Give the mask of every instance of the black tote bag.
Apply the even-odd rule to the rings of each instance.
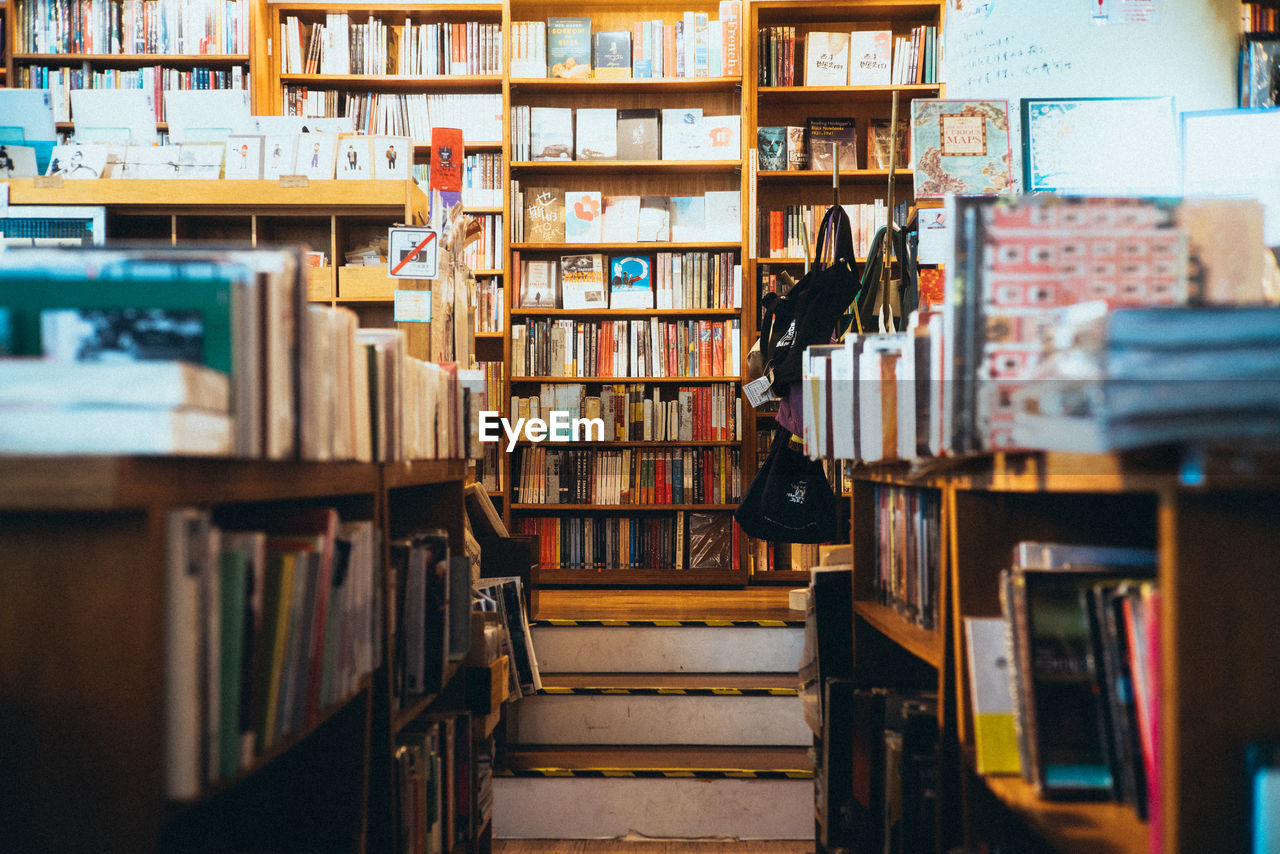
[[[769,541],[796,543],[823,543],[833,541],[838,533],[838,514],[837,501],[828,481],[821,462],[807,458],[788,431],[779,429],[766,459],[757,473],[734,516],[742,530],[750,536]]]

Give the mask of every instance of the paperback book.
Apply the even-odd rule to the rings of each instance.
[[[530,148],[531,160],[537,161],[550,160],[572,160],[574,151],[573,110],[569,108],[532,107],[530,111]]]
[[[637,241],[640,212],[640,196],[606,196],[603,200],[602,240],[606,243],[632,243]]]
[[[576,112],[577,133],[576,138],[576,156],[578,160],[612,160],[618,158],[617,117],[617,110],[612,108],[578,108]]]
[[[592,77],[591,56],[591,19],[587,17],[550,17],[547,24],[547,59],[550,70],[550,77],[557,78],[583,79]]]
[[[892,32],[888,30],[853,31],[850,35],[850,56],[848,85],[853,86],[880,85],[889,85],[892,57]]]
[[[840,170],[851,170],[857,168],[857,153],[855,124],[852,118],[811,118],[806,119],[808,142],[808,169],[818,171],[831,171],[833,167],[833,145],[837,147]]]
[[[805,59],[804,86],[846,86],[849,80],[850,32],[818,32],[809,32],[805,37]]]
[[[669,242],[671,238],[670,233],[670,216],[667,197],[645,196],[641,198],[640,214],[638,222],[638,242]]]
[[[564,207],[565,215],[564,241],[568,243],[600,243],[602,238],[602,215],[601,194],[597,191],[571,191],[565,193]]]
[[[578,255],[562,256],[560,260],[561,297],[563,309],[596,310],[608,307],[604,278],[604,267],[603,256],[599,254],[584,254]]]
[[[950,194],[963,195],[990,195],[1011,193],[1013,185],[1007,101],[978,101],[918,99],[912,102],[911,112],[914,189],[917,197],[937,197]]]
[[[597,33],[593,35],[594,51],[594,77],[601,79],[630,79],[632,75],[631,65],[632,57],[631,33],[622,31]]]
[[[640,109],[619,109],[617,115],[617,159],[638,161],[659,159],[660,152],[659,121],[659,110],[650,108]]]
[[[615,256],[610,259],[610,297],[609,308],[614,309],[654,309],[653,287],[650,270],[650,259],[646,256]]]
[[[665,160],[701,160],[705,155],[702,134],[702,108],[677,108],[661,110],[661,157]]]
[[[531,188],[525,190],[524,237],[528,243],[565,243],[565,219],[564,192],[559,188],[551,187]]]
[[[757,145],[758,167],[759,171],[785,171],[787,167],[787,128],[779,126],[762,126],[757,129]]]

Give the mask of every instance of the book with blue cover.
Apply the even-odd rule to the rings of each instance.
[[[654,307],[650,262],[648,256],[615,256],[610,258],[610,309],[650,309]]]

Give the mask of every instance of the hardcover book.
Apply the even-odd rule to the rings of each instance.
[[[805,61],[804,86],[844,86],[849,83],[850,34],[846,32],[809,32],[805,37]]]
[[[640,196],[608,196],[603,199],[602,241],[606,243],[632,243],[637,241],[640,212]]]
[[[587,17],[549,17],[547,27],[547,59],[551,78],[584,78],[592,77],[591,58],[591,19]]]
[[[833,143],[838,149],[840,170],[848,170],[857,169],[857,158],[856,133],[854,120],[850,118],[811,118],[806,119],[809,152],[808,157],[808,169],[819,171],[830,171],[833,167]]]
[[[912,100],[912,144],[915,193],[917,197],[936,197],[948,194],[980,195],[1005,194],[1013,190],[1008,108],[1006,101],[973,101],[930,99]]]
[[[645,196],[641,198],[640,214],[638,222],[638,242],[670,242],[670,217],[667,197]]]
[[[649,257],[645,256],[615,256],[610,259],[610,299],[609,308],[614,309],[654,309],[654,300]]]
[[[850,35],[850,53],[848,82],[849,86],[878,85],[888,85],[891,79],[890,75],[892,56],[892,32],[888,30],[853,31]]]
[[[524,231],[525,240],[530,243],[563,243],[565,239],[565,221],[564,192],[559,188],[551,187],[531,188],[525,190]]]
[[[805,128],[800,126],[786,126],[786,146],[787,170],[793,171],[804,170],[807,165],[807,151],[805,141]]]
[[[703,138],[701,158],[711,160],[739,160],[741,156],[741,115],[728,115],[726,116],[703,116],[701,125]]]
[[[631,79],[631,68],[632,46],[630,32],[618,31],[597,33],[593,35],[594,55],[594,77],[600,79]]]
[[[619,109],[617,115],[617,157],[621,160],[658,160],[660,155],[659,114],[658,109]]]
[[[779,126],[762,126],[757,128],[757,138],[758,170],[763,171],[785,171],[787,167],[787,128]]]
[[[550,160],[572,160],[574,151],[573,116],[573,108],[532,107],[529,112],[530,118],[530,158],[535,161]]]
[[[617,159],[618,153],[617,125],[617,110],[612,108],[578,108],[576,112],[577,131],[576,138],[576,155],[578,160],[610,160]]]
[[[889,169],[890,121],[886,119],[873,119],[868,122],[867,139],[867,152],[866,169]],[[894,165],[897,170],[904,170],[910,167],[909,147],[910,127],[908,120],[900,120],[897,135],[897,154]]]
[[[545,260],[530,260],[526,262],[521,281],[520,306],[524,308],[556,308],[557,300],[554,273],[555,267],[552,262]]]
[[[562,307],[566,309],[589,310],[606,308],[608,304],[605,287],[603,255],[598,254],[562,256],[560,260],[560,271]]]
[[[662,109],[661,140],[661,158],[665,160],[697,160],[704,158],[704,149],[702,135],[702,108],[697,108]]]
[[[571,191],[565,193],[564,201],[565,223],[564,238],[566,243],[599,243],[602,238],[602,217],[601,194],[597,191]]]

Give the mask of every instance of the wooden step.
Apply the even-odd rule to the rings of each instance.
[[[798,676],[794,673],[578,673],[552,673],[542,672],[543,694],[604,695],[784,696],[797,695]]]
[[[558,625],[538,624],[532,628],[532,637],[540,667],[545,672],[604,673],[767,673],[794,672],[799,664],[803,642],[803,628],[784,624],[773,627],[708,624],[631,626],[624,624]]]
[[[803,747],[625,746],[598,748],[558,747],[516,749],[506,754],[503,768],[497,773],[503,776],[530,777],[588,777],[780,779],[811,779],[814,765],[808,748]]]

